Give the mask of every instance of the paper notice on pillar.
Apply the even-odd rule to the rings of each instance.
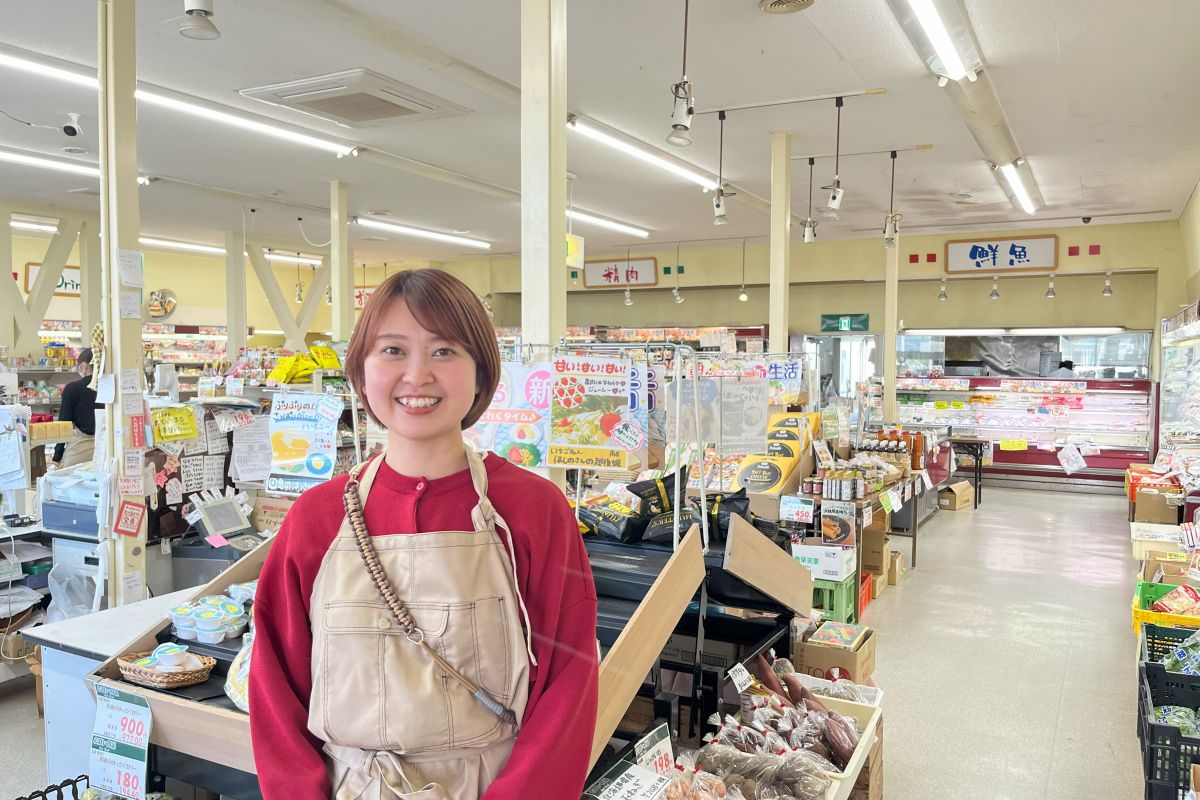
[[[220,490],[224,488],[226,475],[225,470],[225,455],[205,455],[203,463],[203,489]]]
[[[141,386],[140,373],[135,369],[129,368],[121,370],[120,377],[120,387],[122,394],[130,394],[139,395]]]
[[[134,250],[118,249],[118,268],[121,285],[128,287],[142,288],[144,284],[143,275],[143,255],[140,251]]]
[[[121,400],[121,409],[122,415],[127,416],[142,415],[143,409],[143,399],[141,393],[123,394]]]
[[[271,462],[267,485],[269,491],[291,495],[300,494],[308,488],[328,480],[332,475],[336,460],[337,436],[337,423],[344,407],[342,399],[324,394],[283,392],[275,395],[269,420]]]
[[[116,397],[115,382],[115,377],[111,374],[100,375],[96,392],[96,403],[107,405],[113,403]]]
[[[142,314],[141,309],[141,292],[122,291],[120,294],[120,317],[123,319],[141,319]]]
[[[183,483],[183,491],[188,493],[201,491],[204,487],[204,471],[205,465],[203,456],[191,456],[181,458],[180,472]]]
[[[229,452],[229,445],[228,434],[221,431],[217,420],[205,420],[204,426],[207,443],[207,452],[214,455],[224,454]]]
[[[196,455],[205,453],[208,449],[208,443],[206,429],[204,423],[204,410],[202,406],[196,405],[190,407],[195,420],[196,436],[182,441],[184,455]]]
[[[612,431],[618,423],[630,417],[630,364],[627,360],[562,356],[553,361],[553,381],[551,390],[549,463],[556,466],[598,469],[627,469],[630,460],[628,451],[612,439]]]
[[[769,383],[766,378],[735,377],[721,379],[719,416],[720,414],[720,446],[724,453],[765,453],[767,441]]]
[[[258,416],[247,426],[236,429],[233,433],[233,442],[230,473],[235,481],[246,482],[266,481],[270,473],[272,450],[269,435],[269,419],[265,416]]]

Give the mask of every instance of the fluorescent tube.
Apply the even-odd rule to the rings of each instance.
[[[943,21],[937,11],[932,0],[907,0],[910,6],[942,65],[947,78],[957,81],[967,76],[969,71],[960,56]]]
[[[1023,210],[1028,214],[1035,214],[1037,209],[1022,180],[1015,164],[1006,164],[998,168],[1013,192]]]
[[[1126,328],[1119,326],[1099,326],[1095,327],[1059,327],[1037,328],[1017,328],[1009,329],[1009,334],[1018,336],[1029,335],[1069,336],[1078,335],[1110,335],[1124,332]]]
[[[600,143],[697,184],[707,191],[717,190],[718,186],[716,180],[684,166],[673,160],[668,159],[632,142],[609,133],[576,116],[566,124],[569,129]]]
[[[139,237],[138,242],[142,246],[214,255],[224,255],[225,251],[223,247],[193,243],[181,242],[150,237]]]
[[[944,329],[908,329],[901,331],[899,335],[912,336],[998,336],[1005,335],[1006,330],[1002,328],[946,328]]]
[[[405,236],[434,240],[467,246],[485,250],[490,249],[492,245],[488,242],[456,235],[447,234],[363,217],[358,217],[354,221],[361,226]]]
[[[82,163],[57,160],[6,150],[0,150],[0,161],[86,176],[98,179],[100,175],[98,167]]]
[[[10,221],[10,228],[20,230],[48,233],[57,233],[59,228],[55,225],[42,224],[15,220]]]
[[[615,231],[628,234],[642,238],[648,238],[651,231],[594,215],[574,209],[568,209],[567,213],[568,217],[575,221],[589,224]]]

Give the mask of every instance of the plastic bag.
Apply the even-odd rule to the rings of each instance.
[[[646,526],[641,538],[643,542],[668,545],[672,544],[674,533],[674,517],[675,511],[671,510],[653,517]],[[686,534],[692,524],[698,522],[692,509],[680,509],[679,523],[681,536]]]
[[[91,613],[94,609],[93,604],[96,593],[96,583],[93,576],[84,572],[73,570],[63,564],[56,564],[48,574],[48,587],[50,591],[51,601],[46,617],[47,624]]]
[[[817,800],[823,797],[831,782],[821,759],[805,751],[795,751],[782,755],[765,755],[747,754],[722,744],[709,743],[694,755],[697,767],[722,778],[731,792],[736,789],[746,797],[755,800],[783,797],[793,797],[799,800]]]
[[[744,800],[744,795],[739,791],[729,789],[723,780],[711,773],[699,769],[695,764],[695,753],[685,752],[678,756],[676,766],[677,772],[664,791],[663,800]]]
[[[628,490],[642,500],[641,511],[643,516],[652,517],[671,511],[678,505],[682,504],[686,487],[681,478],[688,468],[685,464],[676,472],[668,474],[660,478],[639,481],[628,485]]]
[[[258,583],[257,579],[244,583],[230,585],[227,591],[230,598],[234,601],[244,606],[248,603],[252,602],[255,598]]]
[[[738,515],[748,522],[752,521],[749,509],[750,500],[744,488],[736,492],[723,494],[707,494],[703,507],[698,497],[691,500],[697,512],[707,514],[709,526],[710,540],[722,541],[727,538],[731,515]]]
[[[646,521],[625,505],[605,496],[596,502],[579,507],[579,521],[588,527],[588,531],[600,538],[626,543],[635,543],[641,540]]]
[[[252,648],[254,637],[253,625],[243,637],[243,644],[230,666],[224,687],[224,691],[237,708],[244,712],[249,712],[248,688]]]
[[[1197,631],[1166,654],[1160,661],[1169,671],[1178,672],[1190,675],[1200,675],[1200,631]]]
[[[1196,712],[1192,709],[1181,706],[1156,706],[1154,710],[1154,717],[1156,722],[1173,726],[1179,728],[1184,735],[1191,736],[1200,735],[1197,730],[1197,723]]]

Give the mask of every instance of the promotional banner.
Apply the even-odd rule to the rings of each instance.
[[[325,394],[281,392],[274,395],[269,422],[269,433],[271,448],[271,465],[267,485],[269,491],[284,494],[297,494],[332,477],[338,440],[337,424],[345,404],[340,398]]]
[[[629,462],[629,451],[639,449],[636,440],[639,433],[644,445],[645,431],[630,415],[630,363],[626,360],[573,357],[563,356],[552,362],[551,419],[549,450],[549,463],[554,466],[599,469],[627,469]]]
[[[494,453],[518,465],[530,467],[545,465],[548,458],[548,438],[552,376],[552,365],[544,362],[503,362],[499,384],[490,405],[476,424],[465,432],[466,438],[476,450]]]
[[[720,444],[723,452],[765,453],[768,416],[767,412],[768,382],[761,378],[729,378],[721,380],[720,399]]]
[[[798,360],[788,360],[784,361],[769,361],[766,366],[769,383],[769,404],[774,405],[795,405],[799,404],[805,392],[805,388],[802,362]]]

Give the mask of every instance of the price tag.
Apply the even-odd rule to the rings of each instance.
[[[152,723],[151,713],[146,698],[101,683],[96,686],[97,711],[91,743],[89,766],[89,780],[92,787],[106,790],[134,800],[144,800],[146,794],[147,752]]]
[[[635,760],[638,766],[645,768],[659,775],[670,776],[674,773],[674,758],[668,724],[663,723],[637,742],[634,747]]]
[[[811,524],[813,520],[815,499],[786,495],[780,498],[780,504],[779,517],[781,521],[788,521],[803,524]]]
[[[937,410],[945,410],[949,408],[949,404],[948,401],[934,401],[934,408]]]
[[[735,663],[728,671],[728,675],[739,694],[750,688],[754,681],[753,677],[742,663]]]
[[[657,800],[662,797],[670,781],[667,776],[657,774],[645,768],[627,761],[621,761],[615,765],[590,787],[586,791],[584,798],[599,800]]]
[[[244,379],[231,377],[226,379],[225,383],[227,396],[244,396]]]
[[[868,504],[864,506],[862,514],[862,527],[865,529],[871,525],[873,521],[873,504]]]
[[[160,540],[160,554],[164,556],[170,556],[172,552],[172,547],[170,539],[164,538]]]
[[[907,501],[911,499],[913,495],[913,485],[911,482],[905,483],[903,497],[904,501]]]
[[[928,470],[921,470],[919,474],[920,474],[921,478],[926,490],[932,490],[933,484],[931,477]]]
[[[1100,455],[1101,451],[1099,447],[1092,445],[1085,445],[1078,447],[1082,456],[1095,456]]]
[[[835,462],[827,442],[823,440],[815,440],[813,444],[814,450],[821,468],[828,469],[833,467]]]
[[[1002,439],[1000,442],[1000,451],[1024,451],[1028,450],[1028,441],[1021,439]]]
[[[884,492],[880,495],[880,504],[884,511],[888,513],[893,513],[896,509],[892,502],[892,495],[890,491]]]

